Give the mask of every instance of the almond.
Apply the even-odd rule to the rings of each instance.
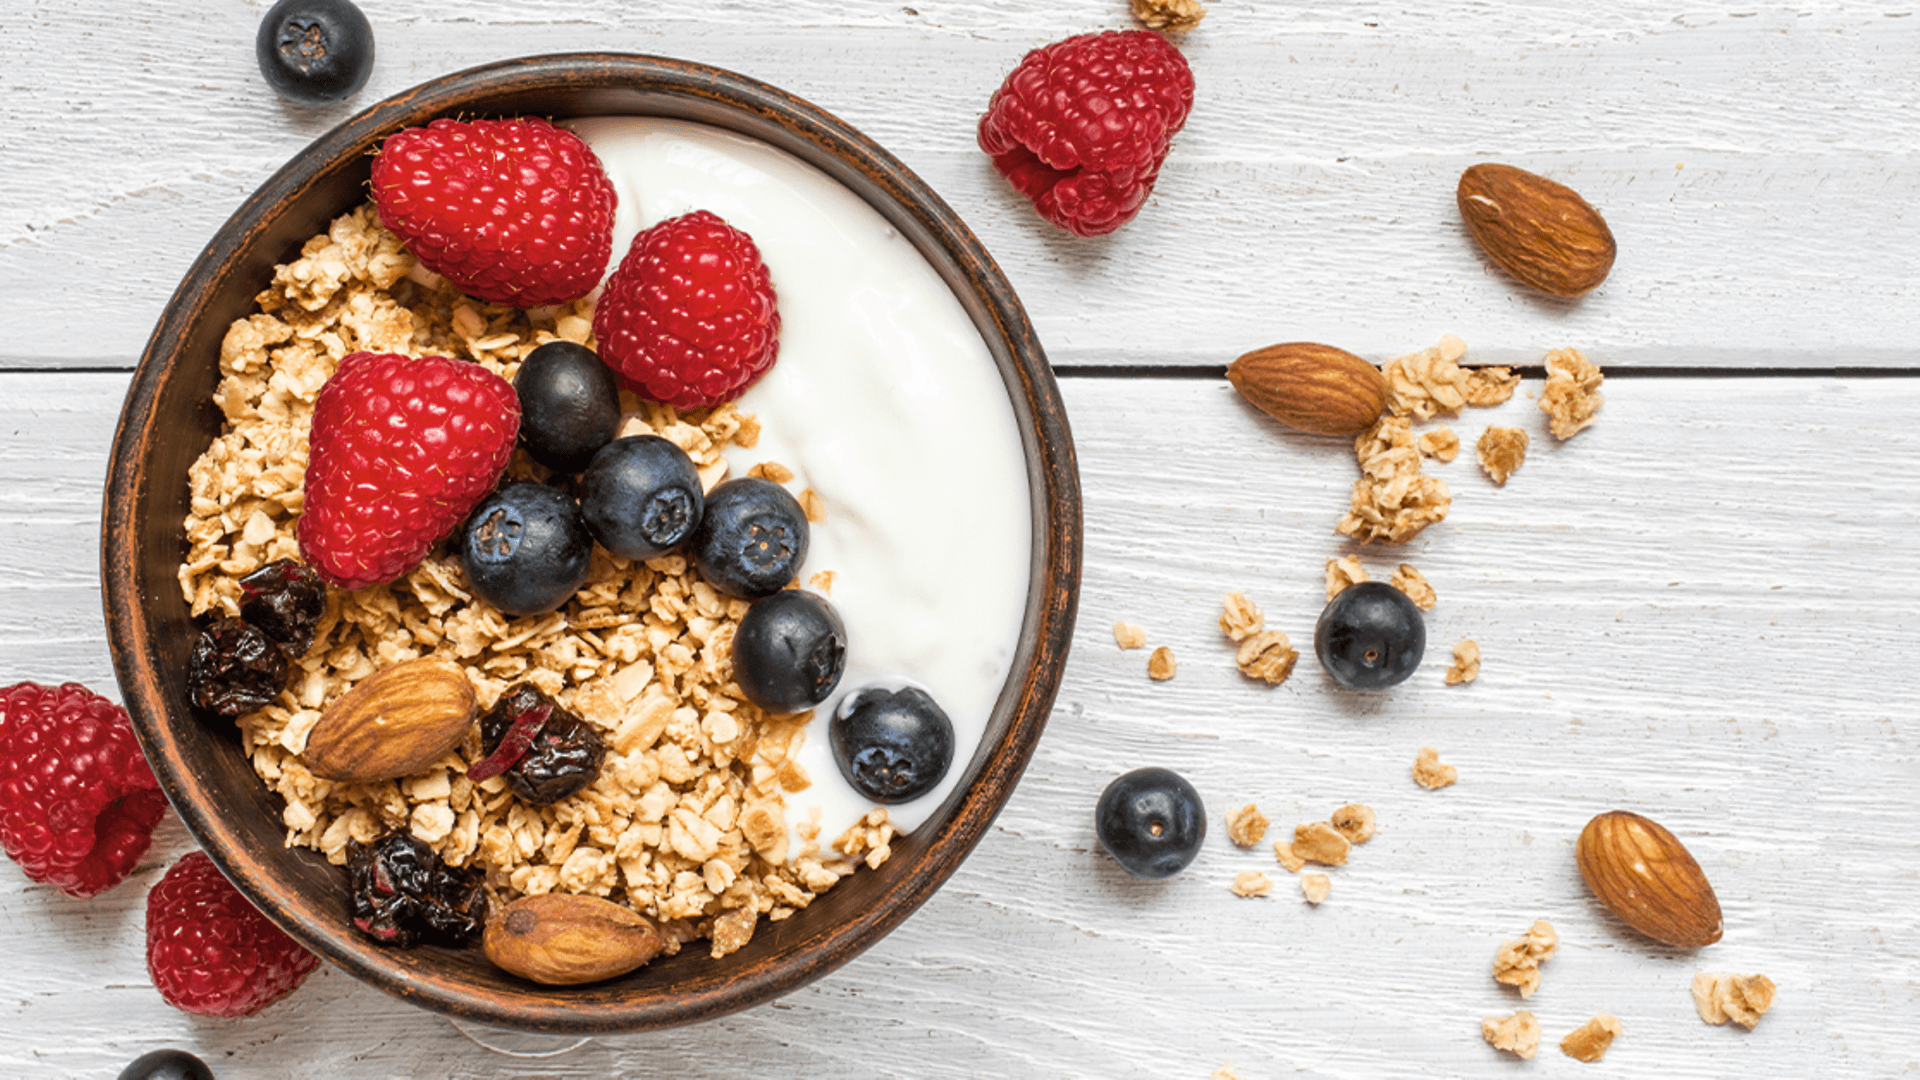
[[[422,658],[380,669],[360,682],[329,706],[310,734],[302,755],[314,775],[329,780],[359,782],[392,779],[417,773],[461,744],[477,713],[474,688],[461,666],[445,660]]]
[[[1664,944],[1693,949],[1719,941],[1723,932],[1722,913],[1715,894],[1697,862],[1673,834],[1652,820],[1632,812],[1615,810],[1598,815],[1585,826],[1577,842],[1576,859],[1583,878],[1596,897],[1631,927]]]
[[[600,898],[572,894],[553,893],[517,899],[490,918],[483,937],[483,951],[494,964],[511,973],[546,985],[573,985],[616,977],[642,966],[660,953],[665,941],[653,924],[633,910]]]
[[[1355,355],[1335,347],[1312,343],[1286,343],[1255,350],[1236,359],[1227,369],[1228,380],[1247,401],[1271,417],[1295,429],[1314,434],[1353,436],[1372,426],[1387,405],[1387,383],[1378,368]]]
[[[1472,236],[1496,264],[1523,283],[1559,297],[1577,297],[1597,287],[1607,277],[1617,253],[1614,238],[1598,212],[1573,190],[1552,180],[1510,166],[1483,162],[1464,171],[1457,187],[1458,206]]]

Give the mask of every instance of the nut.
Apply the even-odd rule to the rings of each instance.
[[[1335,347],[1311,343],[1286,343],[1255,350],[1236,359],[1226,370],[1232,386],[1250,403],[1273,418],[1295,429],[1314,434],[1353,436],[1367,430],[1378,418],[1388,403],[1387,383],[1378,369],[1359,357]]]
[[[1472,236],[1498,266],[1525,284],[1559,297],[1577,297],[1595,288],[1607,277],[1616,256],[1615,240],[1600,214],[1573,190],[1551,180],[1504,164],[1482,163],[1469,167],[1461,176],[1457,190],[1458,206]]]
[[[382,669],[361,681],[329,706],[310,734],[302,756],[314,775],[329,780],[359,782],[392,779],[416,774],[462,743],[476,714],[475,690],[461,666],[448,661],[423,657]]]
[[[597,897],[560,893],[524,897],[504,907],[489,920],[483,938],[483,949],[489,960],[506,971],[538,983],[550,985],[573,985],[617,977],[645,964],[661,952],[665,940],[652,923],[631,909]]]
[[[1631,927],[1662,943],[1685,948],[1699,948],[1719,941],[1723,932],[1722,913],[1715,894],[1697,862],[1671,832],[1642,815],[1616,810],[1597,815],[1585,826],[1577,842],[1576,857],[1581,874],[1596,897]]]

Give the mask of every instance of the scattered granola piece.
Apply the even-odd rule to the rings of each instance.
[[[1295,854],[1307,861],[1328,865],[1346,865],[1352,842],[1326,822],[1315,823],[1296,825],[1292,849]]]
[[[1166,646],[1160,646],[1153,651],[1148,660],[1147,671],[1150,678],[1157,681],[1171,680],[1176,674],[1177,666],[1172,650]]]
[[[1541,1035],[1540,1028],[1533,1014],[1525,1010],[1520,1010],[1507,1017],[1490,1017],[1482,1019],[1482,1036],[1495,1049],[1510,1052],[1522,1059],[1531,1059],[1537,1051]]]
[[[1430,457],[1445,463],[1456,459],[1460,449],[1460,441],[1458,436],[1451,428],[1443,427],[1421,434],[1416,438],[1415,445],[1419,453],[1426,457]]]
[[[1593,422],[1603,401],[1599,388],[1603,381],[1601,370],[1575,349],[1555,349],[1546,355],[1545,361],[1548,374],[1545,387],[1538,400],[1539,408],[1549,416],[1549,429],[1556,438],[1566,440]]]
[[[1335,811],[1329,822],[1333,828],[1353,844],[1365,843],[1372,838],[1376,830],[1376,818],[1374,810],[1365,804],[1348,804]]]
[[[1257,808],[1256,804],[1250,803],[1226,814],[1229,836],[1233,843],[1242,847],[1251,847],[1263,839],[1270,822]]]
[[[1222,614],[1218,622],[1221,632],[1236,642],[1240,642],[1262,631],[1264,627],[1264,616],[1260,608],[1241,592],[1225,593]]]
[[[1584,1025],[1570,1033],[1560,1041],[1560,1049],[1569,1056],[1586,1063],[1597,1062],[1603,1058],[1613,1042],[1621,1033],[1622,1028],[1619,1020],[1611,1014],[1603,1012],[1596,1015]]]
[[[1404,593],[1423,611],[1431,610],[1437,602],[1437,596],[1430,584],[1420,571],[1408,563],[1400,563],[1391,579],[1390,584]]]
[[[1273,882],[1260,871],[1249,870],[1238,872],[1230,889],[1234,894],[1243,897],[1264,897],[1272,894]]]
[[[1140,625],[1118,620],[1113,626],[1112,632],[1117,645],[1124,650],[1141,648],[1146,645],[1147,639],[1144,629]]]
[[[1445,679],[1447,686],[1473,682],[1477,677],[1480,667],[1481,654],[1478,644],[1472,639],[1465,639],[1455,645],[1453,651],[1454,660],[1447,670]]]
[[[1439,412],[1456,412],[1464,406],[1467,375],[1458,365],[1466,350],[1465,342],[1448,333],[1442,337],[1438,345],[1388,361],[1381,368],[1390,390],[1389,409],[1395,415],[1429,419]]]
[[[1777,986],[1768,977],[1759,974],[1749,975],[1700,972],[1694,978],[1691,989],[1698,1013],[1705,1023],[1719,1025],[1731,1020],[1751,1030],[1773,1003]]]
[[[1250,637],[1241,644],[1236,656],[1236,664],[1241,673],[1247,677],[1263,679],[1269,684],[1277,685],[1285,681],[1293,669],[1300,653],[1291,647],[1287,634],[1277,631],[1263,631]]]
[[[1198,0],[1131,0],[1132,11],[1136,19],[1148,29],[1181,32],[1193,29],[1204,19],[1207,10]]]
[[[1522,999],[1528,998],[1538,988],[1540,980],[1539,965],[1552,956],[1558,945],[1557,934],[1551,924],[1544,920],[1535,920],[1524,938],[1504,942],[1497,952],[1492,971],[1494,981],[1517,988]]]
[[[1440,763],[1437,754],[1437,750],[1431,747],[1422,747],[1411,772],[1415,781],[1430,791],[1453,785],[1457,780],[1457,769],[1453,766]]]
[[[1497,485],[1504,486],[1509,476],[1523,464],[1530,438],[1522,428],[1490,426],[1482,432],[1476,446],[1479,463]]]
[[[1489,407],[1502,404],[1509,400],[1519,385],[1520,377],[1507,367],[1489,366],[1466,369],[1468,376],[1463,391],[1468,405],[1476,407]]]
[[[762,478],[778,484],[786,483],[794,478],[793,472],[785,466],[777,462],[765,461],[748,468],[747,476],[752,477]]]
[[[1295,851],[1290,841],[1281,840],[1275,842],[1273,846],[1276,859],[1282,866],[1290,872],[1297,873],[1305,866],[1305,860]]]
[[[1336,526],[1336,531],[1363,542],[1405,543],[1426,527],[1444,519],[1450,507],[1450,492],[1445,482],[1424,475],[1407,416],[1384,415],[1375,425],[1356,439],[1355,447],[1362,474],[1354,483],[1348,512]]]
[[[1329,601],[1351,585],[1369,580],[1369,575],[1357,558],[1352,555],[1328,559],[1326,566],[1326,596]]]
[[[826,505],[824,499],[811,488],[806,488],[801,493],[798,500],[809,523],[816,524],[824,522],[826,518]]]
[[[1230,1060],[1210,1074],[1210,1080],[1244,1080],[1234,1069]]]
[[[1330,880],[1327,875],[1320,873],[1310,873],[1302,876],[1300,880],[1301,889],[1306,902],[1316,906],[1323,902],[1330,893]]]

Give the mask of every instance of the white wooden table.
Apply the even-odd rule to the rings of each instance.
[[[1920,21],[1910,3],[1689,8],[1638,0],[1435,0],[1421,6],[1222,0],[1184,46],[1198,77],[1197,107],[1144,214],[1108,240],[1077,241],[1042,224],[974,147],[974,120],[1024,50],[1076,32],[1129,25],[1124,0],[723,0],[674,6],[559,0],[364,0],[380,44],[374,82],[347,107],[281,105],[255,71],[251,39],[267,0],[153,0],[141,5],[0,0],[0,504],[0,680],[82,681],[113,695],[98,592],[97,521],[109,439],[133,363],[180,274],[238,202],[299,147],[356,109],[427,78],[505,56],[589,48],[654,53],[714,63],[782,86],[854,123],[917,170],[969,221],[1015,282],[1063,379],[1085,482],[1086,571],[1073,654],[1046,739],[993,833],[936,897],[888,939],[832,975],[775,1003],[700,1027],[587,1042],[466,1032],[328,970],[250,1021],[202,1021],[169,1009],[147,982],[142,955],[145,890],[193,842],[170,816],[132,880],[93,901],[74,901],[0,866],[0,1076],[105,1078],[146,1049],[183,1046],[234,1077],[1205,1077],[1230,1062],[1238,1077],[1891,1075],[1920,1070],[1919,580],[1912,569],[1920,444]],[[1433,343],[1445,331],[1465,337],[1473,360],[1535,364],[1549,347],[1578,346],[1610,373],[1597,425],[1557,445],[1529,397],[1454,422],[1468,445],[1487,422],[1527,427],[1533,455],[1503,490],[1463,459],[1431,469],[1454,489],[1453,515],[1403,550],[1349,548],[1332,531],[1354,473],[1346,445],[1289,433],[1242,405],[1215,373],[1239,352],[1281,340],[1325,340],[1378,360]],[[1354,552],[1378,577],[1411,560],[1439,591],[1426,667],[1389,696],[1336,694],[1310,659],[1278,690],[1241,679],[1214,624],[1223,592],[1243,589],[1303,645],[1321,604],[1324,559]],[[1564,180],[1602,209],[1621,242],[1613,277],[1577,304],[1528,295],[1483,262],[1452,209],[1459,169],[1498,159]],[[1672,826],[1707,868],[1726,911],[1726,939],[1695,956],[1649,945],[1587,897],[1570,852],[1587,817],[1619,805]],[[1108,778],[1145,763],[1182,771],[1208,800],[1214,835],[1187,873],[1158,886],[1127,880],[1095,846],[1090,809]],[[1283,829],[1357,799],[1378,809],[1380,830],[1312,910],[1268,853],[1229,845],[1220,815],[1253,800]],[[1487,975],[1496,946],[1542,916],[1563,934],[1532,1008],[1550,1042],[1526,1065],[1483,1045],[1477,1020],[1521,1005]],[[1767,973],[1780,1002],[1753,1033],[1701,1024],[1686,989],[1696,969]],[[1605,1063],[1584,1070],[1550,1044],[1601,1009],[1626,1027]],[[1179,677],[1159,685],[1108,636],[1115,619],[1137,621],[1181,658]],[[1407,777],[1422,744],[1460,768],[1457,787],[1429,794]],[[1443,686],[1448,647],[1471,636],[1485,651],[1478,683]],[[1272,874],[1276,896],[1241,900],[1226,889],[1241,868]]]

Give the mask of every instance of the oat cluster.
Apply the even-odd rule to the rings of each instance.
[[[1147,674],[1155,681],[1167,681],[1173,679],[1177,672],[1177,662],[1170,647],[1160,645],[1150,654],[1147,665]]]
[[[1453,662],[1446,671],[1445,680],[1447,685],[1456,685],[1474,682],[1480,670],[1481,652],[1477,643],[1471,639],[1465,639],[1455,645],[1453,651]]]
[[[1563,1038],[1559,1045],[1564,1054],[1586,1063],[1592,1063],[1601,1060],[1622,1030],[1621,1022],[1611,1014],[1603,1012],[1596,1015],[1586,1023]]]
[[[1391,585],[1405,594],[1412,600],[1416,607],[1423,611],[1431,610],[1437,604],[1437,595],[1428,581],[1420,571],[1409,563],[1399,563],[1390,581]]]
[[[731,679],[731,642],[748,603],[720,596],[678,555],[630,563],[596,548],[587,582],[565,608],[514,620],[471,596],[456,557],[435,556],[392,584],[351,592],[332,590],[311,651],[298,661],[278,702],[238,720],[244,748],[262,781],[285,800],[286,840],[343,864],[347,845],[406,828],[456,866],[478,866],[501,898],[564,891],[621,900],[659,922],[671,949],[705,936],[715,957],[745,945],[760,917],[784,920],[862,864],[877,866],[888,857],[893,828],[879,809],[838,838],[821,838],[817,819],[788,825],[781,796],[811,783],[792,756],[802,740],[805,717],[770,717],[744,700]],[[193,614],[238,614],[241,576],[276,558],[295,557],[312,402],[341,359],[358,350],[467,358],[511,381],[525,355],[550,340],[588,341],[589,301],[528,312],[471,301],[415,262],[367,205],[339,218],[276,272],[255,313],[232,324],[222,344],[216,401],[225,428],[190,470],[189,552],[178,578]],[[333,783],[313,776],[299,756],[326,706],[374,671],[425,655],[450,660],[467,672],[483,711],[515,682],[529,681],[600,730],[610,750],[596,782],[548,808],[523,805],[498,776],[473,784],[465,771],[479,755],[479,734],[417,775],[380,783]],[[630,398],[624,434],[650,430],[688,451],[708,488],[725,476],[724,447],[753,447],[759,424],[728,406],[687,414]],[[538,479],[546,472],[518,451],[508,475]],[[763,463],[762,475],[792,477],[783,465]],[[825,509],[802,496],[811,517]]]
[[[1479,463],[1496,485],[1504,486],[1509,476],[1523,464],[1529,443],[1529,437],[1524,429],[1515,427],[1489,426],[1483,431],[1476,444]]]
[[[1236,895],[1243,897],[1265,897],[1271,894],[1273,886],[1272,880],[1259,871],[1247,870],[1238,872],[1230,889]]]
[[[1309,873],[1301,876],[1300,881],[1303,897],[1307,903],[1317,906],[1326,900],[1330,894],[1330,878],[1324,873]]]
[[[1498,1050],[1509,1052],[1522,1059],[1531,1059],[1537,1051],[1541,1037],[1541,1028],[1531,1011],[1521,1010],[1505,1017],[1489,1017],[1482,1020],[1482,1035],[1486,1042]]]
[[[1487,407],[1507,402],[1519,384],[1519,377],[1506,367],[1463,368],[1459,364],[1467,349],[1466,342],[1453,334],[1445,334],[1435,346],[1388,361],[1381,367],[1389,388],[1389,412],[1425,421],[1442,412],[1453,413],[1466,406]]]
[[[1445,518],[1451,504],[1451,494],[1445,482],[1424,474],[1408,416],[1388,413],[1355,439],[1355,451],[1362,474],[1353,486],[1348,513],[1336,524],[1336,531],[1363,542],[1406,543],[1427,527]]]
[[[1550,351],[1545,358],[1547,377],[1544,389],[1538,401],[1539,407],[1548,415],[1550,432],[1558,439],[1566,439],[1593,423],[1604,400],[1598,390],[1604,379],[1600,367],[1588,361],[1577,349],[1566,348]]]
[[[1264,630],[1264,613],[1245,593],[1233,592],[1225,595],[1218,625],[1223,634],[1238,644],[1235,657],[1236,666],[1243,676],[1264,681],[1270,685],[1279,685],[1291,675],[1299,655],[1284,632]]]
[[[1148,640],[1144,628],[1137,624],[1118,620],[1113,626],[1112,631],[1117,646],[1123,650],[1139,649],[1145,646]]]
[[[1776,989],[1775,983],[1766,976],[1700,972],[1693,978],[1691,993],[1701,1019],[1708,1024],[1721,1025],[1731,1020],[1750,1030],[1756,1026],[1760,1018],[1773,1005]]]
[[[1496,955],[1492,970],[1493,978],[1501,984],[1515,987],[1523,1000],[1538,989],[1540,981],[1540,965],[1554,954],[1559,944],[1558,936],[1551,924],[1545,920],[1536,920],[1523,938],[1503,942]]]
[[[1443,463],[1451,462],[1457,457],[1460,450],[1460,438],[1450,427],[1441,427],[1423,433],[1416,437],[1416,448],[1423,456],[1435,459]]]
[[[1197,0],[1131,0],[1131,7],[1135,18],[1148,29],[1181,32],[1193,29],[1203,20],[1207,9]]]
[[[1327,560],[1325,571],[1325,584],[1326,598],[1330,601],[1350,586],[1370,580],[1369,574],[1357,558],[1350,555]]]
[[[1454,766],[1441,763],[1436,749],[1431,747],[1421,747],[1412,769],[1413,779],[1425,789],[1434,790],[1452,785],[1457,782],[1458,774]]]
[[[1250,803],[1227,813],[1225,817],[1230,840],[1239,847],[1252,847],[1263,839],[1270,823],[1269,819],[1259,811],[1256,804]]]

